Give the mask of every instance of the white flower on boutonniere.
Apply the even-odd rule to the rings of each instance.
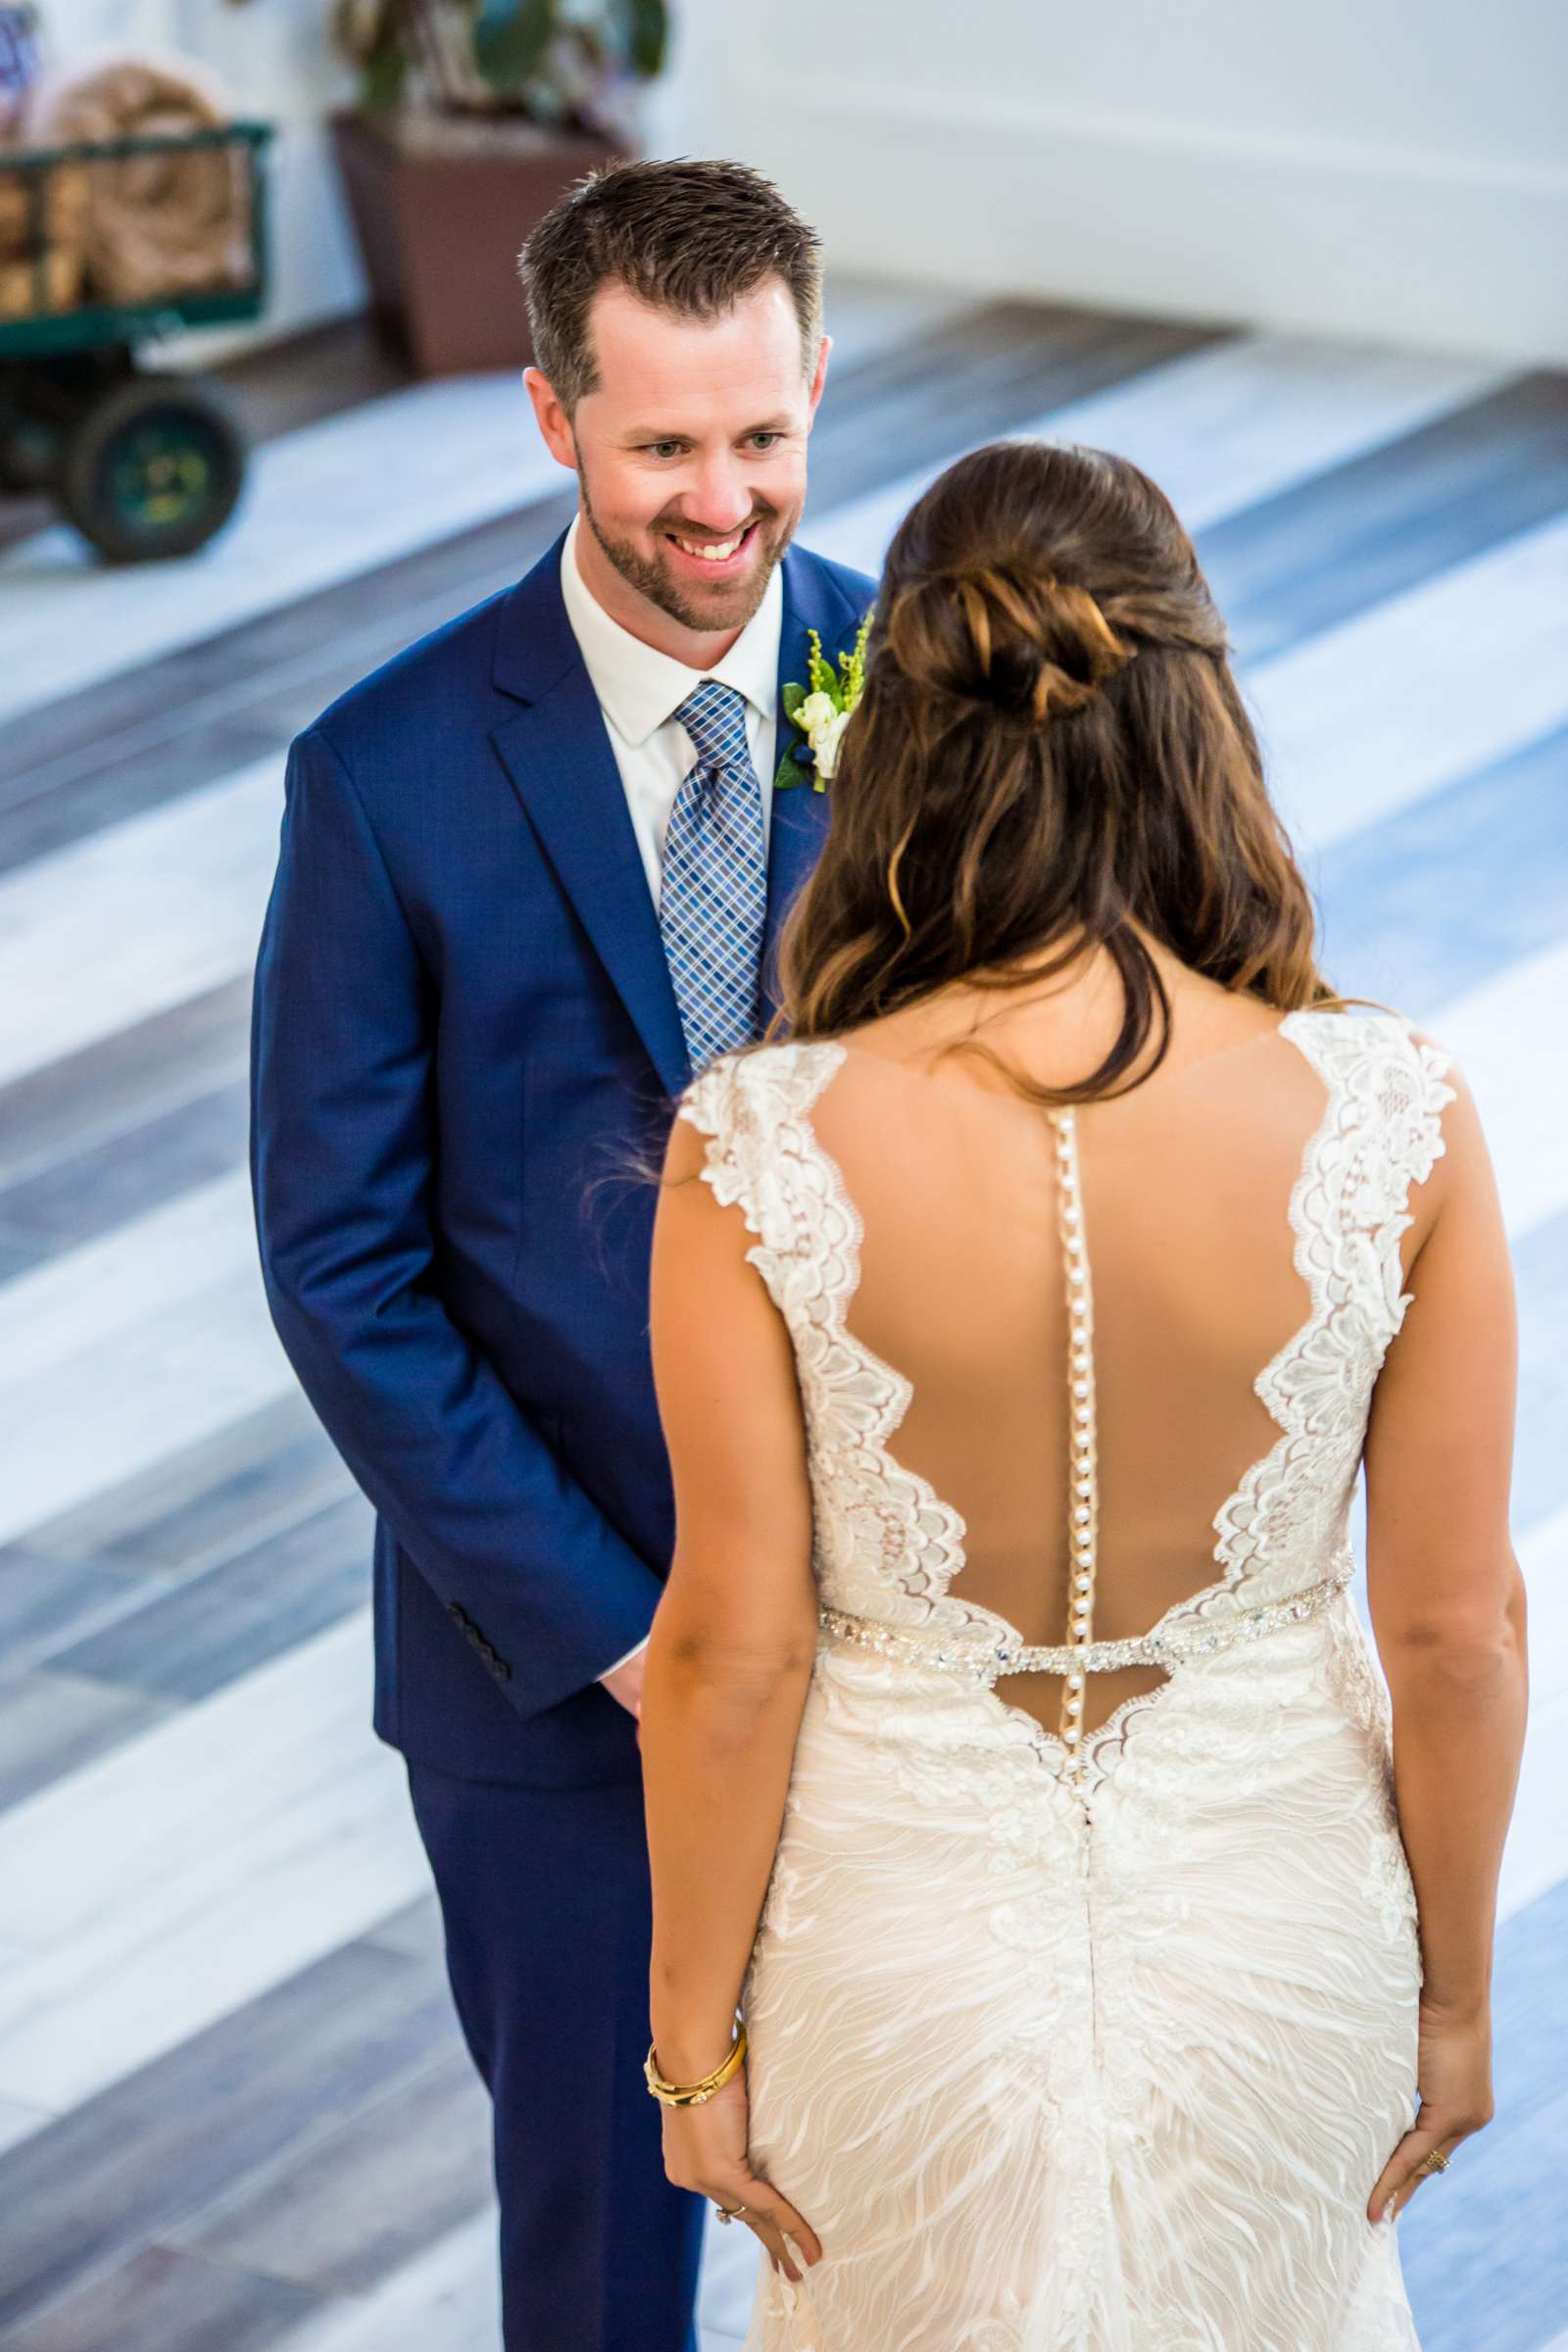
[[[775,789],[788,788],[803,781],[809,763],[814,790],[823,791],[836,771],[842,738],[863,688],[866,645],[874,607],[863,615],[853,649],[839,654],[837,669],[823,656],[819,635],[814,629],[809,632],[808,684],[787,683],[781,692],[785,717],[803,733],[805,741],[786,750],[775,778]]]
[[[838,745],[851,713],[846,710],[840,710],[827,692],[819,691],[807,696],[795,712],[795,723],[804,730],[812,753],[816,774],[825,781],[831,779],[836,765]]]

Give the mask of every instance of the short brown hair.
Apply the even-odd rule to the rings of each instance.
[[[636,161],[596,171],[573,184],[531,232],[518,257],[537,365],[569,414],[600,383],[588,325],[592,300],[606,285],[621,284],[645,304],[677,317],[715,319],[772,274],[783,277],[800,320],[804,368],[810,373],[821,329],[821,240],[762,174],[735,161],[676,159]]]
[[[1125,1000],[1123,1030],[1101,1065],[1074,1086],[1047,1091],[1008,1073],[1037,1100],[1086,1101],[1147,1077],[1168,1043],[1169,1004],[1143,931],[1193,970],[1284,1010],[1331,1000],[1316,963],[1311,900],[1265,786],[1258,745],[1230,668],[1227,636],[1189,538],[1164,495],[1128,460],[1093,450],[1021,440],[986,446],[950,466],[905,517],[888,552],[867,647],[863,693],[843,739],[832,788],[835,811],[827,843],[781,938],[780,1027],[808,1038],[856,1027],[958,981],[1003,992],[1064,970],[1085,949],[1104,946],[1119,969]]]

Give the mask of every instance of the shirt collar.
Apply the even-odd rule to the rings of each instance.
[[[734,686],[765,720],[776,709],[783,591],[782,564],[774,565],[760,606],[720,662],[710,670],[698,671],[637,638],[603,609],[584,581],[575,559],[580,513],[568,528],[561,555],[562,591],[567,614],[600,705],[621,737],[634,748],[645,743],[706,676]]]

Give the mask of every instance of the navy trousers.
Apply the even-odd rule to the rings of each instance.
[[[442,1906],[450,1981],[464,2034],[493,2102],[506,2352],[697,2352],[694,2312],[706,2203],[665,2180],[661,2149],[660,2111],[641,2076],[648,2043],[651,1902],[640,1774],[582,1789],[463,1780],[412,1761],[407,1765],[414,1807]]]

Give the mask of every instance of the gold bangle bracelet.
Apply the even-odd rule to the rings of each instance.
[[[651,2043],[644,2070],[649,2091],[662,2103],[671,2107],[684,2107],[704,2103],[734,2077],[745,2057],[747,2048],[747,2034],[745,2023],[741,2021],[730,2050],[718,2068],[696,2083],[683,2085],[668,2082],[659,2070],[655,2044]]]

